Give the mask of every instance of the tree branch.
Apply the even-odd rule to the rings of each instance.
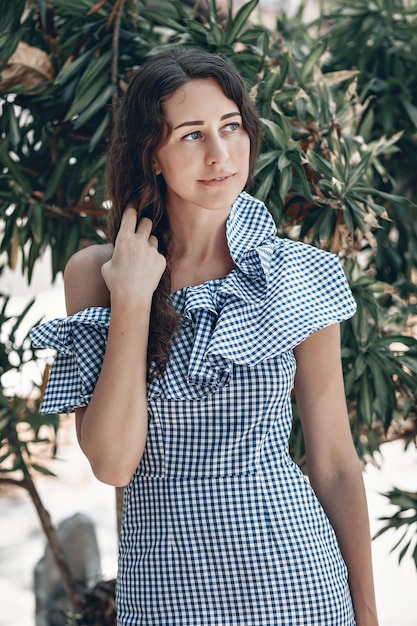
[[[118,70],[119,48],[119,41],[121,22],[125,0],[116,0],[116,2],[110,16],[108,24],[109,25],[113,18],[114,14],[116,15],[115,20],[113,35],[112,45],[114,53],[113,55],[111,71],[111,81],[115,88],[112,98],[112,107],[113,117],[116,114],[118,97],[117,89],[118,85]]]
[[[65,590],[73,607],[76,612],[82,612],[83,608],[83,599],[77,588],[60,542],[55,529],[52,523],[50,515],[43,505],[30,473],[29,469],[21,450],[21,443],[18,436],[15,424],[9,424],[8,440],[20,462],[19,464],[22,469],[24,476],[23,481],[14,481],[20,486],[25,488],[28,492],[36,509],[39,518],[61,575]],[[2,479],[2,482],[8,482],[13,479]]]
[[[0,477],[0,485],[8,485],[22,487],[26,489],[26,485],[24,481],[22,480],[18,480],[10,478]]]

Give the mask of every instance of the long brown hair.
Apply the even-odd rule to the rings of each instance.
[[[119,107],[107,161],[107,191],[111,204],[107,224],[109,241],[115,242],[124,209],[129,202],[133,202],[137,208],[139,217],[145,215],[153,220],[153,231],[158,239],[160,252],[166,255],[166,247],[169,234],[169,227],[165,209],[165,185],[163,177],[155,174],[152,160],[161,143],[171,130],[163,112],[163,102],[178,89],[192,80],[213,78],[218,82],[227,98],[235,102],[242,116],[243,125],[250,138],[249,178],[253,171],[258,152],[261,134],[259,117],[248,96],[243,80],[230,64],[220,57],[200,50],[181,48],[175,48],[148,59],[132,79]],[[170,303],[170,276],[167,268],[153,296],[148,347],[148,362],[149,380],[163,373],[170,355],[171,342],[179,326],[179,316]]]

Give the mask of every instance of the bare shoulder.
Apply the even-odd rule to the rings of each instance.
[[[108,290],[101,273],[102,265],[108,261],[112,256],[113,252],[113,244],[103,244],[101,245],[91,245],[75,253],[69,260],[66,266],[64,274],[65,297],[66,301],[67,313],[71,315],[88,307],[98,306],[105,307],[110,306],[110,296]]]

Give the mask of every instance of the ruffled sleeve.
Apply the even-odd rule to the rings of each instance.
[[[72,412],[75,408],[87,405],[92,395],[96,382],[101,370],[105,350],[110,319],[110,308],[92,307],[66,318],[56,319],[33,328],[29,334],[33,345],[40,348],[50,348],[56,350],[57,354],[50,374],[41,409],[41,413],[63,413]]]

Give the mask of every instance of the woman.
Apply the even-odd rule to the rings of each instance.
[[[44,400],[44,411],[75,411],[79,442],[99,480],[118,486],[126,485],[117,586],[118,625],[227,626],[375,626],[377,622],[373,590],[368,521],[361,471],[349,430],[340,359],[339,322],[354,314],[354,302],[336,257],[305,244],[277,238],[274,223],[264,205],[243,191],[252,173],[260,138],[259,119],[247,96],[242,79],[224,60],[201,51],[176,49],[148,60],[134,77],[121,105],[108,160],[108,186],[112,207],[108,221],[112,245],[92,246],[77,253],[66,266],[65,284],[68,318],[41,326],[32,333],[35,343],[55,347],[59,353]],[[306,444],[310,486],[288,455],[288,439],[292,420],[290,394],[294,386]]]

